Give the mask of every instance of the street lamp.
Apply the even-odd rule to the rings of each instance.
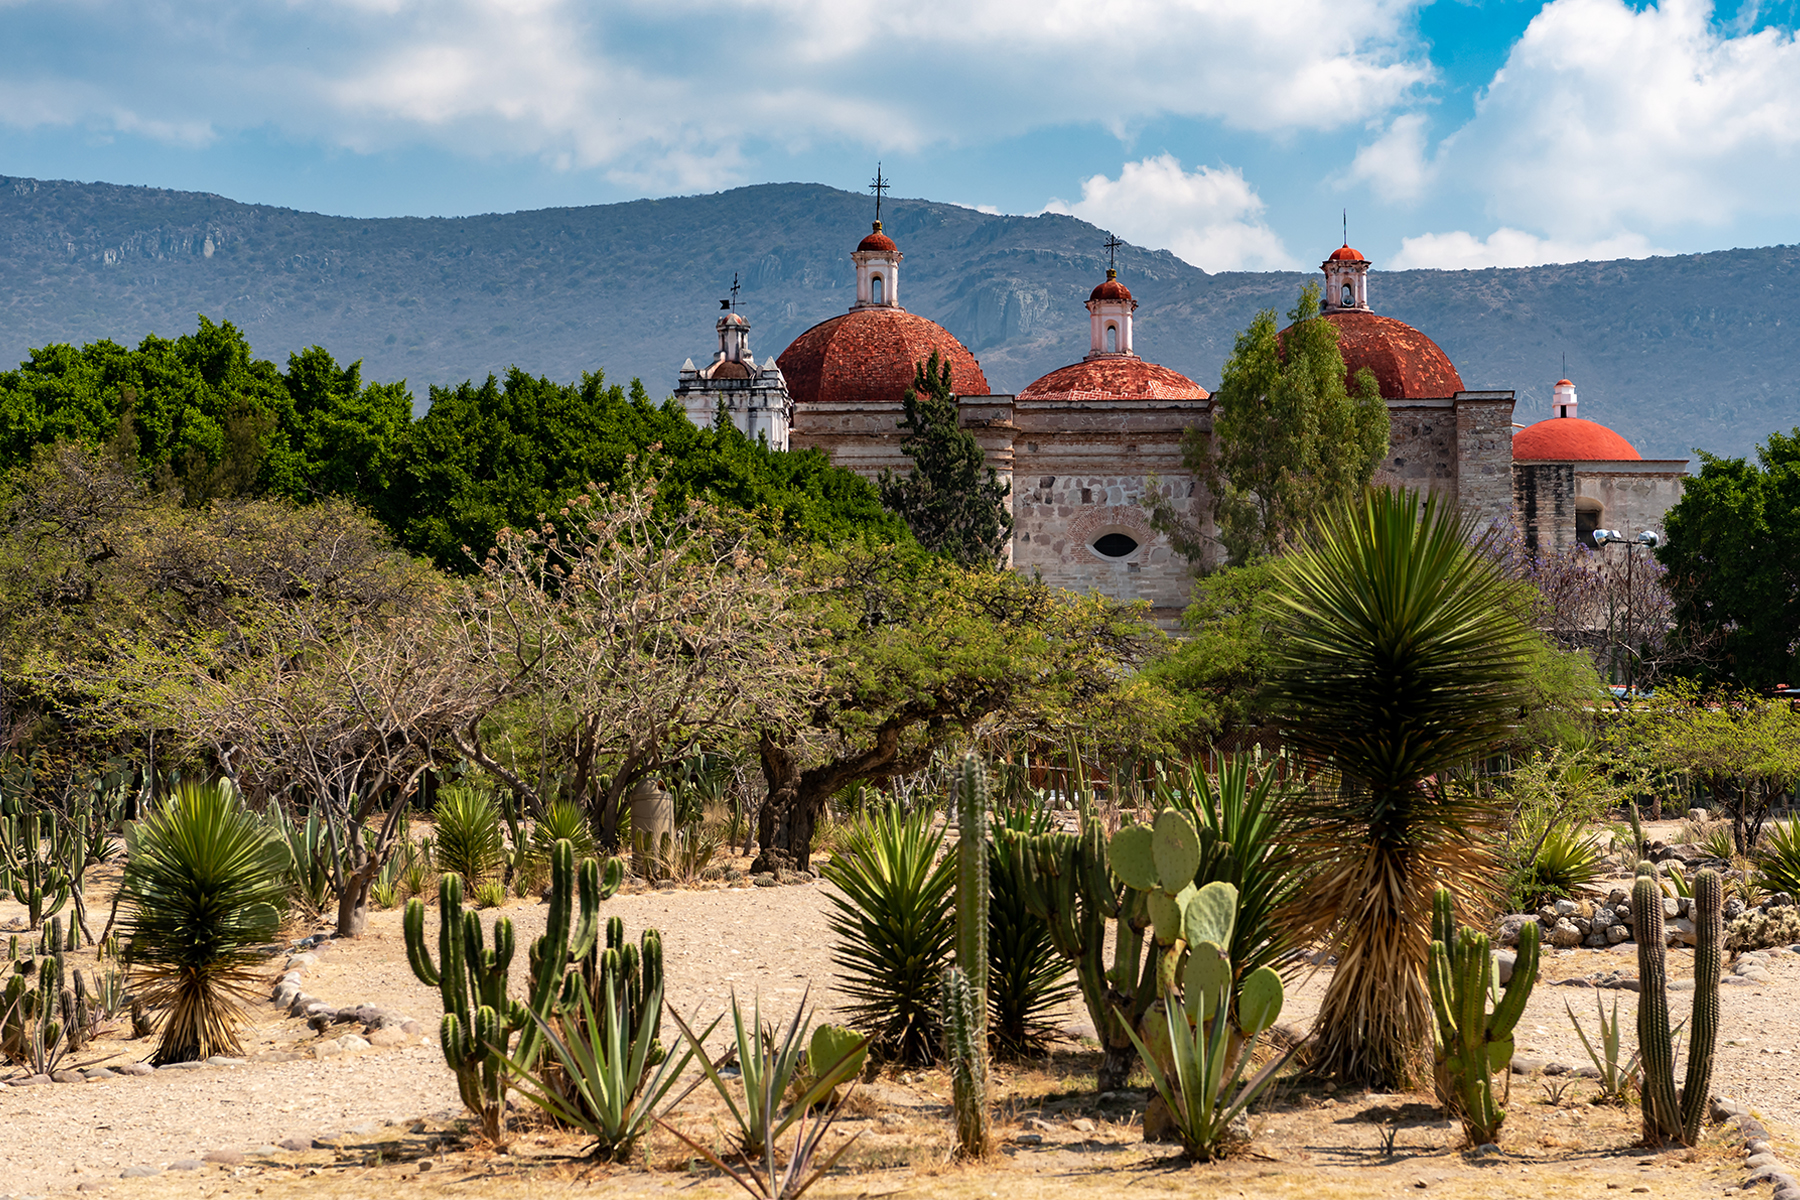
[[[1641,531],[1633,538],[1628,538],[1622,531],[1613,529],[1596,529],[1592,536],[1597,547],[1606,544],[1624,544],[1627,548],[1627,603],[1625,641],[1628,656],[1626,662],[1625,699],[1630,700],[1634,684],[1634,663],[1637,653],[1632,638],[1634,594],[1633,579],[1634,550],[1641,547],[1652,551],[1662,543],[1662,535],[1654,531]]]

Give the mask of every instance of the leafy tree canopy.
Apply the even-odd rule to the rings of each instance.
[[[903,394],[904,414],[899,426],[909,433],[901,448],[916,465],[904,480],[884,469],[880,483],[881,503],[904,519],[922,545],[963,565],[996,564],[1004,560],[1013,529],[1008,486],[1000,483],[977,440],[960,427],[957,401],[951,389],[951,366],[934,350],[929,360],[916,366],[914,385]]]
[[[1309,281],[1289,315],[1290,328],[1279,332],[1274,309],[1263,310],[1237,339],[1214,398],[1213,430],[1190,429],[1184,439],[1184,461],[1206,484],[1213,497],[1218,539],[1232,565],[1273,553],[1306,529],[1315,513],[1345,503],[1367,486],[1388,449],[1389,419],[1375,380],[1366,368],[1358,372],[1350,391],[1335,325],[1319,318],[1319,285]],[[1159,507],[1153,518],[1191,559],[1202,558],[1205,537],[1170,511]]]
[[[1800,426],[1786,434],[1772,433],[1752,464],[1743,458],[1722,459],[1701,451],[1702,471],[1687,480],[1681,500],[1666,514],[1668,541],[1656,554],[1669,571],[1678,627],[1693,640],[1721,637],[1724,672],[1750,688],[1795,681],[1800,674]]]

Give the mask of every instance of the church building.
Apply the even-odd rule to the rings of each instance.
[[[684,365],[678,394],[696,421],[710,421],[722,395],[731,414],[761,412],[774,446],[776,413],[791,448],[820,447],[837,464],[874,479],[885,468],[908,471],[899,424],[916,366],[935,353],[950,366],[962,426],[976,438],[1011,497],[1015,526],[1008,564],[1059,586],[1149,603],[1156,619],[1172,623],[1189,602],[1195,568],[1148,522],[1149,489],[1205,534],[1211,530],[1210,494],[1182,461],[1181,443],[1186,429],[1211,430],[1214,400],[1205,388],[1170,368],[1146,361],[1134,350],[1133,319],[1139,304],[1112,268],[1089,294],[1090,342],[1086,354],[1010,395],[993,393],[976,357],[948,330],[900,305],[901,249],[883,230],[879,216],[855,250],[856,294],[850,309],[801,333],[774,362],[758,369],[747,351],[747,323],[734,311],[719,319],[721,351],[705,371]],[[1389,412],[1391,445],[1374,482],[1450,494],[1481,526],[1518,527],[1534,549],[1565,550],[1597,527],[1659,528],[1663,514],[1679,497],[1685,462],[1646,462],[1611,430],[1576,417],[1573,384],[1557,384],[1558,413],[1514,436],[1513,390],[1468,390],[1449,356],[1425,333],[1372,309],[1368,259],[1346,243],[1321,263],[1325,286],[1320,316],[1335,326],[1348,374],[1371,370]],[[769,388],[760,409],[748,399],[755,385]],[[772,400],[779,386],[788,408]]]
[[[736,280],[731,288],[735,299],[720,302],[724,312],[715,323],[720,346],[706,368],[696,368],[691,358],[684,362],[679,375],[675,395],[694,424],[708,427],[723,415],[750,439],[766,438],[771,449],[788,450],[793,407],[787,384],[773,357],[759,367],[749,347],[750,322],[735,309]]]

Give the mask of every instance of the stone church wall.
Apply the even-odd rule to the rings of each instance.
[[[1574,490],[1579,499],[1599,503],[1601,510],[1599,523],[1602,527],[1618,529],[1633,537],[1646,529],[1665,533],[1664,520],[1669,509],[1681,498],[1685,479],[1686,461],[1601,462],[1576,464]]]
[[[1378,486],[1454,492],[1457,478],[1458,422],[1453,400],[1445,399],[1418,401],[1388,401],[1390,424],[1390,443],[1388,455],[1376,472],[1373,481]]]
[[[1528,552],[1546,557],[1564,554],[1574,545],[1576,524],[1574,465],[1569,463],[1515,464],[1512,470],[1513,500],[1516,521]]]

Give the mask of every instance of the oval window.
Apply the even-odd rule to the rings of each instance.
[[[1130,554],[1138,548],[1139,543],[1127,534],[1116,532],[1104,534],[1093,543],[1092,547],[1097,553],[1110,558],[1121,558]]]

